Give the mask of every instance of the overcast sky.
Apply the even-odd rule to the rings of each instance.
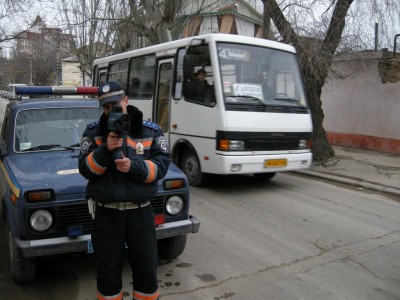
[[[25,29],[28,25],[34,21],[37,15],[40,15],[43,20],[44,19],[49,27],[64,27],[60,23],[59,13],[56,7],[56,2],[59,0],[47,0],[45,1],[32,1],[33,5],[25,12],[21,12],[9,19],[5,18],[0,19],[0,25],[3,29],[5,27],[8,32],[16,32]],[[374,47],[373,43],[374,23],[375,21],[373,15],[367,18],[365,15],[364,20],[368,20],[365,24],[363,31],[370,36],[370,40],[367,46],[372,50]],[[394,34],[400,33],[400,25],[393,24],[393,28],[387,41],[380,37],[380,48],[387,47],[391,50],[393,50],[393,44]],[[256,2],[259,9],[257,10],[262,11],[262,5],[260,0],[249,0],[250,4],[254,6]],[[371,0],[362,0],[363,2],[355,1],[352,6],[353,9],[357,5],[361,5]],[[320,12],[313,10],[314,17],[319,18],[323,11],[321,8]],[[11,43],[3,44],[0,45],[6,51],[10,49],[6,47],[12,47]],[[387,30],[380,25],[380,36],[384,32],[382,31]],[[400,12],[398,12],[397,24],[400,24]],[[284,3],[294,2],[291,0],[280,0]],[[3,9],[1,6],[0,13]],[[397,44],[400,44],[399,40]],[[0,0],[1,2],[5,0]]]

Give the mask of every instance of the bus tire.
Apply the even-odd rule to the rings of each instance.
[[[189,149],[187,149],[184,153],[182,159],[181,169],[186,175],[188,179],[191,186],[200,186],[204,185],[207,181],[208,177],[208,174],[202,173],[201,168],[199,160],[196,154],[193,150]]]
[[[158,254],[159,258],[166,259],[174,259],[181,255],[183,252],[185,248],[187,239],[187,235],[185,234],[183,235],[175,236],[167,238],[161,239],[157,241],[158,245]]]
[[[276,172],[271,172],[269,173],[254,173],[255,178],[259,180],[264,180],[266,181],[272,179],[276,174]]]
[[[36,276],[36,257],[22,257],[18,250],[15,242],[14,237],[9,226],[7,224],[6,229],[8,243],[9,257],[10,262],[11,276],[14,282],[19,283],[25,283],[30,282],[34,280]]]

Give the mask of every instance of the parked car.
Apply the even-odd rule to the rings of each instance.
[[[87,125],[98,119],[101,113],[97,100],[86,98],[62,98],[53,96],[48,98],[15,99],[9,102],[6,108],[0,139],[0,184],[1,202],[0,209],[7,237],[12,279],[18,283],[29,282],[36,277],[36,258],[40,256],[74,252],[92,252],[90,231],[92,223],[92,218],[89,212],[85,190],[87,182],[79,173],[77,159],[80,149],[80,138]],[[186,175],[171,163],[167,176],[158,182],[158,195],[150,201],[156,213],[156,227],[160,257],[172,259],[180,255],[185,249],[187,234],[199,231],[200,222],[196,217],[189,215],[189,186]],[[23,93],[27,95],[28,87],[24,87]]]

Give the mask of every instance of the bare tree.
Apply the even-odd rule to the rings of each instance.
[[[115,36],[113,32],[114,24],[119,17],[115,15],[115,11],[111,2],[102,0],[92,0],[88,1],[82,0],[61,0],[60,3],[61,18],[67,29],[75,38],[74,50],[80,63],[80,68],[83,75],[91,76],[92,72],[92,63],[96,58],[112,54],[112,50],[114,46]]]
[[[75,36],[76,42],[75,48],[81,67],[81,71],[90,76],[92,71],[91,70],[94,59],[114,53],[118,53],[150,45],[169,41],[172,39],[170,30],[175,24],[176,19],[181,11],[185,1],[181,0],[154,1],[143,1],[131,0],[127,2],[123,0],[110,1],[102,0],[92,0],[88,1],[80,0],[61,0],[63,20],[70,32]]]
[[[3,0],[0,6],[0,44],[4,42],[11,41],[17,39],[22,34],[31,28],[32,24],[27,23],[23,25],[22,29],[17,29],[15,25],[14,18],[17,16],[24,16],[27,11],[34,1],[40,4],[41,0],[37,1],[31,0]]]
[[[284,0],[279,3],[275,0],[262,0],[264,7],[264,24],[269,24],[267,19],[271,18],[283,42],[292,44],[297,49],[302,74],[305,82],[305,88],[307,93],[312,114],[313,126],[313,141],[312,148],[315,159],[322,162],[334,156],[334,150],[328,142],[323,125],[324,116],[321,99],[322,88],[325,82],[335,54],[339,50],[357,49],[362,49],[362,43],[366,43],[361,34],[362,26],[355,26],[356,21],[365,23],[365,14],[369,11],[361,8],[359,3],[351,10],[354,0],[341,0],[329,1],[321,0],[299,1],[288,1]],[[383,0],[387,7],[397,8],[397,14],[399,11],[399,4],[394,0]],[[315,12],[315,7],[323,8],[322,17],[319,21],[314,18]],[[370,2],[375,8],[379,0],[369,0],[362,3]],[[360,20],[361,12],[364,12],[364,20]],[[347,36],[342,37],[345,31]],[[350,23],[350,27],[345,24]]]

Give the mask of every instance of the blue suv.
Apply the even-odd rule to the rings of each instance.
[[[8,103],[5,112],[0,141],[0,171],[1,215],[5,222],[5,230],[7,236],[12,278],[17,284],[32,281],[36,275],[36,257],[40,256],[76,252],[92,253],[90,232],[93,218],[89,212],[85,190],[87,182],[79,173],[77,159],[80,149],[80,138],[87,125],[98,119],[102,112],[98,105],[98,101],[88,98],[76,98],[44,97],[39,98],[17,99]],[[158,195],[150,201],[156,213],[155,221],[160,258],[173,259],[183,253],[186,243],[187,234],[199,232],[200,221],[189,213],[189,185],[185,174],[172,163],[166,176],[158,182]],[[29,93],[25,88],[23,94]]]

